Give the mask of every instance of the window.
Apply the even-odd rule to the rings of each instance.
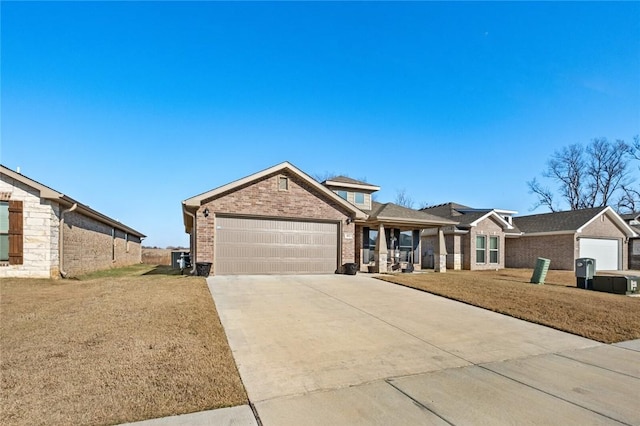
[[[125,252],[128,253],[129,253],[129,237],[128,233],[125,232]]]
[[[490,238],[489,251],[489,257],[490,255],[489,263],[493,263],[495,264],[499,263],[499,237],[495,236],[491,236]]]
[[[22,201],[0,201],[0,261],[7,262],[12,265],[16,265],[23,264],[23,205]]]
[[[484,263],[486,262],[485,257],[486,241],[486,237],[484,236],[476,236],[476,263]]]
[[[413,231],[404,231],[400,232],[399,239],[399,246],[400,256],[399,260],[402,262],[413,262]]]
[[[378,230],[373,230],[367,227],[363,228],[363,263],[370,263],[375,261],[375,257],[374,257],[376,242],[378,234]]]
[[[287,191],[288,189],[288,178],[284,176],[280,176],[278,179],[278,189],[283,191]]]
[[[1,201],[0,204],[0,261],[5,261],[5,262],[9,260],[9,203],[6,201]]]
[[[347,200],[347,191],[342,190],[338,190],[337,192],[336,190],[337,195],[346,200]]]
[[[355,203],[358,204],[364,204],[364,193],[355,193]]]

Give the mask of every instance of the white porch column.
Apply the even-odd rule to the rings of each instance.
[[[378,232],[374,254],[375,267],[375,271],[379,273],[383,273],[387,272],[387,261],[388,251],[386,242],[385,231],[383,224],[379,224]]]
[[[434,255],[434,268],[435,272],[446,272],[446,248],[444,235],[442,227],[438,227],[438,234],[437,243]]]

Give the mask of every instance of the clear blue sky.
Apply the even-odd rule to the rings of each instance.
[[[1,163],[15,169],[147,234],[146,245],[186,245],[180,201],[286,160],[312,175],[340,172],[381,186],[377,201],[393,201],[401,188],[419,204],[454,201],[472,206],[511,209],[527,215],[535,201],[525,183],[540,174],[553,150],[600,136],[630,141],[640,130],[640,2],[442,3],[287,2],[283,3],[155,2],[1,2]]]

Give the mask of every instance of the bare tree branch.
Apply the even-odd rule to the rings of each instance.
[[[542,206],[548,207],[552,211],[558,211],[558,206],[554,204],[554,194],[558,194],[571,210],[604,206],[616,203],[621,206],[630,204],[634,196],[629,186],[632,182],[628,169],[630,157],[640,160],[640,140],[636,136],[633,147],[620,140],[612,143],[605,138],[596,138],[585,148],[578,144],[574,144],[555,152],[547,164],[546,170],[542,173],[543,177],[549,179],[557,185],[556,191],[544,186],[535,179],[527,183],[531,193],[536,195],[538,200],[533,209]]]
[[[414,202],[414,200],[408,195],[407,194],[405,189],[402,189],[397,191],[395,200],[395,204],[409,208],[413,208]]]

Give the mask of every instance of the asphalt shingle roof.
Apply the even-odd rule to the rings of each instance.
[[[421,209],[421,211],[431,214],[443,217],[457,217],[461,215],[457,210],[467,210],[472,208],[467,206],[452,202],[431,206]]]
[[[568,211],[547,213],[525,216],[513,217],[514,224],[524,233],[554,232],[559,231],[574,231],[583,226],[597,215],[608,207],[598,207],[594,208]]]
[[[373,217],[396,218],[397,219],[419,220],[428,222],[432,222],[446,224],[453,224],[457,222],[455,219],[452,220],[431,214],[401,206],[393,203],[380,203],[373,201],[372,204],[372,208],[370,211],[364,210],[368,214]]]

